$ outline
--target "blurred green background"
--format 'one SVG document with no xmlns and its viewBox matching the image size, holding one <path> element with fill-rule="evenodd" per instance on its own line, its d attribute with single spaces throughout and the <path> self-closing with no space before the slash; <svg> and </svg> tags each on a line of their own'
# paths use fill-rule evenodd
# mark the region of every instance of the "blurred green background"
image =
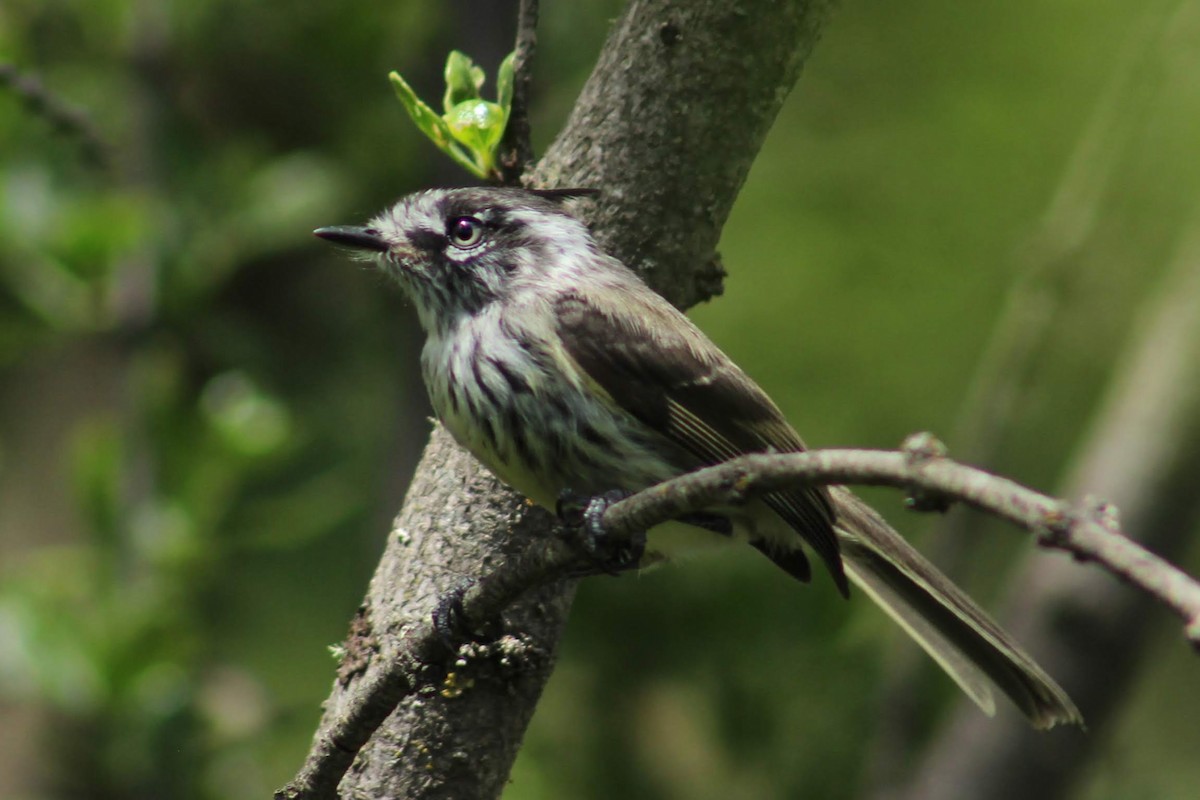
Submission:
<svg viewBox="0 0 1200 800">
<path fill-rule="evenodd" d="M 105 147 L 97 156 L 29 105 L 38 92 L 9 82 L 0 95 L 0 793 L 12 798 L 246 798 L 267 796 L 299 767 L 335 667 L 327 647 L 343 638 L 429 427 L 417 369 L 418 326 L 396 290 L 308 235 L 318 225 L 360 222 L 399 195 L 424 186 L 468 182 L 409 125 L 384 76 L 398 68 L 425 98 L 438 99 L 445 52 L 460 47 L 492 72 L 511 45 L 513 4 L 484 2 L 10 0 L 0 7 L 0 59 L 89 117 Z M 983 2 L 847 3 L 835 17 L 756 164 L 722 241 L 727 293 L 692 316 L 774 396 L 811 445 L 893 446 L 916 429 L 952 435 L 1010 286 L 1037 261 L 1035 242 L 1070 240 L 1075 230 L 1047 212 L 1089 130 L 1108 143 L 1080 160 L 1083 177 L 1106 180 L 1065 219 L 1096 215 L 1058 280 L 1063 299 L 1038 353 L 1031 385 L 990 465 L 1031 485 L 1053 489 L 1082 434 L 1141 298 L 1153 286 L 1194 217 L 1200 188 L 1200 10 L 1194 2 Z M 583 585 L 555 673 L 518 762 L 507 797 L 850 798 L 861 788 L 894 632 L 878 614 L 841 603 L 821 582 L 806 591 L 750 553 Z M 1081 798 L 1192 798 L 1200 781 L 1200 687 L 1195 664 L 1164 611 L 1153 661 L 1104 744 Z M 534 138 L 543 148 L 564 118 L 621 3 L 548 1 L 544 6 L 535 82 Z M 1021 544 L 981 525 L 972 561 L 986 597 Z M 871 495 L 905 531 L 919 537 L 929 521 L 905 515 L 895 494 Z M 931 680 L 930 709 L 953 696 L 950 686 Z"/>
</svg>

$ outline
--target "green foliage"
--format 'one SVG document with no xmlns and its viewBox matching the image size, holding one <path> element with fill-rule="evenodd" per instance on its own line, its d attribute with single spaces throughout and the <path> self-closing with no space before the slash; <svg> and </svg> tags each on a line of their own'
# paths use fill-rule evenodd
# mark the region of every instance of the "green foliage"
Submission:
<svg viewBox="0 0 1200 800">
<path fill-rule="evenodd" d="M 364 587 L 385 509 L 400 488 L 386 467 L 410 462 L 421 443 L 422 423 L 402 435 L 391 426 L 424 413 L 393 359 L 406 348 L 398 300 L 309 240 L 309 230 L 382 206 L 401 187 L 424 181 L 400 147 L 382 170 L 380 153 L 337 143 L 394 139 L 397 121 L 324 85 L 327 62 L 369 75 L 384 47 L 419 45 L 431 22 L 407 9 L 355 25 L 336 4 L 307 5 L 286 23 L 260 17 L 260 6 L 208 0 L 142 15 L 124 1 L 67 7 L 58 2 L 13 4 L 0 15 L 0 43 L 55 99 L 86 112 L 114 155 L 102 171 L 82 160 L 76 140 L 0 90 L 0 473 L 0 698 L 36 729 L 0 730 L 4 763 L 23 765 L 0 778 L 0 796 L 172 799 L 266 797 L 296 764 L 333 671 L 324 648 L 339 639 Z M 314 103 L 309 93 L 344 100 Z"/>
<path fill-rule="evenodd" d="M 17 0 L 0 11 L 0 50 L 91 117 L 115 154 L 107 173 L 85 165 L 76 143 L 0 90 L 0 686 L 4 731 L 0 796 L 175 799 L 266 797 L 298 767 L 334 673 L 326 647 L 342 639 L 428 426 L 411 311 L 385 281 L 309 240 L 315 226 L 360 222 L 396 197 L 437 179 L 422 143 L 373 77 L 400 55 L 414 86 L 441 62 L 444 4 L 202 0 L 178 4 Z M 948 13 L 944 2 L 846 6 L 832 23 L 749 179 L 722 241 L 728 291 L 693 317 L 771 392 L 810 443 L 893 446 L 914 429 L 949 433 L 1027 239 L 1057 187 L 1063 168 L 1142 15 L 1163 12 L 1159 4 L 1092 9 L 1081 26 L 1078 4 L 976 4 Z M 637 578 L 586 581 L 507 797 L 851 797 L 863 777 L 889 625 L 834 596 L 826 583 L 800 588 L 751 553 L 696 559 Z M 998 466 L 1024 480 L 1052 488 L 1118 348 L 1136 299 L 1170 256 L 1200 186 L 1200 101 L 1188 36 L 1197 16 L 1179 13 L 1160 54 L 1131 73 L 1143 102 L 1120 114 L 1132 128 L 1098 212 L 1102 222 L 1080 251 L 1078 268 Z M 1195 795 L 1197 734 L 1192 657 L 1172 639 L 1121 729 L 1104 733 L 1115 752 L 1081 795 L 1088 800 Z M 534 136 L 549 142 L 583 80 L 618 2 L 544 3 L 534 98 Z M 479 68 L 452 55 L 441 108 L 417 125 L 488 176 L 483 154 L 501 137 L 512 85 L 502 68 L 495 103 L 483 100 Z M 512 42 L 491 19 L 457 44 L 476 54 L 506 52 Z M 883 509 L 909 530 L 920 527 L 890 494 Z M 1002 575 L 998 553 L 983 550 L 978 570 Z"/>
<path fill-rule="evenodd" d="M 497 148 L 503 135 L 511 108 L 513 88 L 513 54 L 509 54 L 500 65 L 497 75 L 497 102 L 483 100 L 480 93 L 485 81 L 485 72 L 460 51 L 452 51 L 447 59 L 444 72 L 446 87 L 443 99 L 444 114 L 440 116 L 421 100 L 397 71 L 389 74 L 394 91 L 415 124 L 435 145 L 458 164 L 479 178 L 490 179 L 498 177 L 495 161 Z"/>
</svg>

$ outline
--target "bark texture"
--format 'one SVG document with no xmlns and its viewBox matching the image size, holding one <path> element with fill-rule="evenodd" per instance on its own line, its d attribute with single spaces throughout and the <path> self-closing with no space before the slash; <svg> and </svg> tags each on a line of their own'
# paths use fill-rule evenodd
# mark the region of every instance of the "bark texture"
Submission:
<svg viewBox="0 0 1200 800">
<path fill-rule="evenodd" d="M 720 292 L 721 272 L 715 251 L 720 232 L 757 151 L 827 19 L 832 3 L 758 0 L 673 3 L 666 0 L 633 0 L 618 20 L 563 132 L 529 178 L 533 184 L 599 187 L 603 196 L 583 211 L 604 247 L 639 270 L 671 301 L 684 307 Z M 574 586 L 560 585 L 523 599 L 502 620 L 509 648 L 488 648 L 432 674 L 441 682 L 403 701 L 359 755 L 339 789 L 346 798 L 493 798 L 501 793 L 540 692 L 553 667 L 554 650 L 568 612 Z M 429 617 L 439 599 L 471 577 L 486 573 L 551 532 L 552 519 L 500 485 L 439 428 L 435 430 L 397 520 L 352 635 L 342 672 L 328 700 L 321 728 L 362 690 L 407 625 Z"/>
<path fill-rule="evenodd" d="M 678 306 L 685 308 L 720 293 L 723 274 L 715 250 L 719 235 L 756 154 L 819 36 L 834 4 L 829 0 L 810 2 L 670 2 L 666 0 L 633 0 L 616 24 L 564 129 L 532 174 L 533 184 L 596 187 L 604 193 L 588 219 L 599 241 L 611 253 L 636 269 L 657 290 Z"/>
</svg>

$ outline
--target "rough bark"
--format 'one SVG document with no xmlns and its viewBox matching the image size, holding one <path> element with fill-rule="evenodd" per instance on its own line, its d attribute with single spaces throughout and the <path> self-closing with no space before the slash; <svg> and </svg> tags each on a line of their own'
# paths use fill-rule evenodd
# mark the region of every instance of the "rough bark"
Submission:
<svg viewBox="0 0 1200 800">
<path fill-rule="evenodd" d="M 719 292 L 721 272 L 714 251 L 720 232 L 752 161 L 823 26 L 833 3 L 758 0 L 673 3 L 662 0 L 633 0 L 616 24 L 565 128 L 532 175 L 533 184 L 599 187 L 603 196 L 586 211 L 601 244 L 637 268 L 673 302 L 684 307 Z M 340 786 L 343 797 L 495 797 L 502 791 L 530 716 L 553 665 L 553 652 L 569 608 L 573 586 L 548 589 L 513 606 L 502 622 L 507 641 L 517 642 L 516 656 L 465 660 L 441 684 L 404 699 L 362 751 Z M 498 484 L 438 428 L 426 450 L 370 588 L 340 677 L 327 702 L 322 731 L 344 704 L 353 702 L 407 623 L 428 618 L 438 600 L 471 576 L 480 575 L 551 532 L 551 519 Z"/>
<path fill-rule="evenodd" d="M 665 0 L 633 0 L 614 28 L 566 126 L 531 177 L 538 184 L 597 187 L 604 193 L 589 219 L 600 243 L 611 253 L 639 270 L 653 287 L 677 305 L 685 308 L 719 293 L 723 273 L 714 251 L 723 225 L 770 126 L 822 31 L 833 4 L 830 0 L 810 2 L 669 2 Z"/>
</svg>

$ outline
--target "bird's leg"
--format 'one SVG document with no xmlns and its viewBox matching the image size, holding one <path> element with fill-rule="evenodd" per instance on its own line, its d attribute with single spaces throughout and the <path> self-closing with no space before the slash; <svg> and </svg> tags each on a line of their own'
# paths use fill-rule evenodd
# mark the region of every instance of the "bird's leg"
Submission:
<svg viewBox="0 0 1200 800">
<path fill-rule="evenodd" d="M 473 625 L 467 617 L 463 605 L 465 595 L 478 581 L 473 578 L 464 578 L 453 588 L 439 599 L 432 613 L 432 624 L 442 642 L 451 653 L 456 653 L 461 644 L 469 641 L 482 642 L 490 641 L 496 638 L 495 624 Z"/>
<path fill-rule="evenodd" d="M 642 531 L 628 537 L 615 538 L 605 530 L 603 523 L 604 514 L 608 507 L 632 495 L 626 490 L 612 490 L 598 495 L 588 496 L 566 489 L 560 494 L 556 504 L 556 510 L 567 534 L 580 545 L 591 564 L 571 573 L 571 577 L 584 577 L 603 574 L 616 575 L 639 567 L 646 547 L 646 533 Z"/>
</svg>

